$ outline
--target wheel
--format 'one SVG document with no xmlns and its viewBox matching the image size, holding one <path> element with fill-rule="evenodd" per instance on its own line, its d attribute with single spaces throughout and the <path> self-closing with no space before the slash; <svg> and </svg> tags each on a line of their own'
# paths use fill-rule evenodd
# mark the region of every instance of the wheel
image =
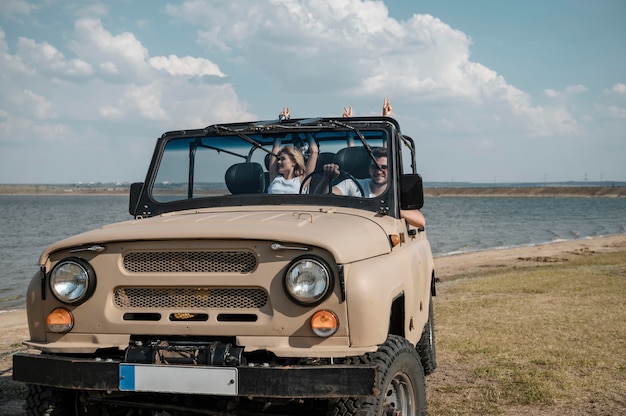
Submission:
<svg viewBox="0 0 626 416">
<path fill-rule="evenodd" d="M 73 414 L 73 409 L 67 405 L 71 402 L 69 391 L 37 385 L 30 385 L 27 393 L 25 410 L 28 416 L 61 416 Z"/>
<path fill-rule="evenodd" d="M 316 170 L 307 175 L 301 182 L 300 191 L 299 189 L 299 194 L 302 194 L 308 181 L 310 182 L 309 184 L 308 193 L 311 194 L 315 193 L 315 190 L 313 186 L 314 181 L 312 179 L 313 177 L 318 176 L 324 176 L 324 172 L 320 170 Z M 332 181 L 329 181 L 328 191 L 324 193 L 328 193 L 328 194 L 332 193 Z M 308 180 L 311 179 L 310 181 Z"/>
<path fill-rule="evenodd" d="M 85 393 L 80 391 L 63 389 L 37 385 L 30 385 L 27 393 L 25 410 L 28 416 L 117 416 L 128 415 L 129 409 L 122 407 L 105 405 L 89 404 L 86 400 L 82 400 Z"/>
<path fill-rule="evenodd" d="M 339 170 L 339 175 L 335 179 L 344 177 L 344 180 L 350 179 L 355 183 L 363 198 L 365 195 L 364 189 L 356 178 L 348 172 Z M 306 176 L 302 181 L 299 193 L 302 194 L 306 184 L 309 179 L 313 177 L 318 175 L 323 176 L 325 172 L 321 171 L 315 171 Z M 327 194 L 332 193 L 332 185 L 333 181 L 329 181 Z M 315 193 L 315 189 L 311 186 L 309 188 L 309 193 Z M 311 179 L 311 185 L 314 183 Z M 355 196 L 354 194 L 349 196 Z"/>
<path fill-rule="evenodd" d="M 434 316 L 432 294 L 429 303 L 429 311 L 428 320 L 425 326 L 420 340 L 417 345 L 417 350 L 420 356 L 425 375 L 429 375 L 433 373 L 436 368 L 436 355 L 434 333 Z"/>
<path fill-rule="evenodd" d="M 378 365 L 380 372 L 380 394 L 376 396 L 353 398 L 342 398 L 331 402 L 329 415 L 336 416 L 385 416 L 389 415 L 400 416 L 407 416 L 426 415 L 426 393 L 424 375 L 420 359 L 415 347 L 402 337 L 394 335 L 390 335 L 385 343 L 375 352 L 360 358 L 359 363 L 374 363 Z"/>
</svg>

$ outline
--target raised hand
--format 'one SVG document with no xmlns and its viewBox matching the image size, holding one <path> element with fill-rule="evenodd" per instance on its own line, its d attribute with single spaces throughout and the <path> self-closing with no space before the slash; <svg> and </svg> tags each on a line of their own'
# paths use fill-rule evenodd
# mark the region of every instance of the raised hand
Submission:
<svg viewBox="0 0 626 416">
<path fill-rule="evenodd" d="M 288 107 L 284 107 L 280 113 L 279 114 L 279 120 L 285 120 L 290 119 L 290 110 Z"/>
<path fill-rule="evenodd" d="M 387 117 L 391 115 L 392 109 L 392 107 L 390 103 L 390 98 L 385 98 L 384 100 L 383 109 L 383 113 L 382 111 L 383 116 Z"/>
</svg>

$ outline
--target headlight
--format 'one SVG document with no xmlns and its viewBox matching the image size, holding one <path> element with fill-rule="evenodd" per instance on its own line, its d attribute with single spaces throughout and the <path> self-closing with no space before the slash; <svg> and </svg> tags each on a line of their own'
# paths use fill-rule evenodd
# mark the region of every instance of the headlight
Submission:
<svg viewBox="0 0 626 416">
<path fill-rule="evenodd" d="M 321 302 L 332 290 L 332 275 L 328 266 L 320 259 L 304 257 L 294 260 L 287 270 L 285 275 L 284 284 L 286 292 L 296 303 L 309 306 Z"/>
<path fill-rule="evenodd" d="M 69 258 L 58 263 L 52 270 L 50 274 L 50 287 L 52 292 L 57 299 L 63 303 L 75 305 L 84 302 L 94 291 L 96 282 L 95 273 L 92 267 L 86 261 L 76 258 Z"/>
</svg>

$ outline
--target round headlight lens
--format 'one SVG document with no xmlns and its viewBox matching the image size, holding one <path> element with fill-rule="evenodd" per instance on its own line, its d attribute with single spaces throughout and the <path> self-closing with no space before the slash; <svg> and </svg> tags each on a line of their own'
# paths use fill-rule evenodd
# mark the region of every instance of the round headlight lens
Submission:
<svg viewBox="0 0 626 416">
<path fill-rule="evenodd" d="M 329 269 L 325 264 L 318 260 L 310 258 L 302 258 L 294 262 L 288 269 L 285 276 L 285 288 L 290 297 L 299 304 L 311 305 L 321 301 L 329 292 L 331 288 L 331 275 Z"/>
<path fill-rule="evenodd" d="M 57 264 L 52 270 L 50 274 L 50 285 L 53 295 L 60 301 L 69 304 L 75 304 L 85 300 L 92 293 L 95 283 L 95 274 L 90 266 L 85 262 L 79 259 L 67 259 Z"/>
</svg>

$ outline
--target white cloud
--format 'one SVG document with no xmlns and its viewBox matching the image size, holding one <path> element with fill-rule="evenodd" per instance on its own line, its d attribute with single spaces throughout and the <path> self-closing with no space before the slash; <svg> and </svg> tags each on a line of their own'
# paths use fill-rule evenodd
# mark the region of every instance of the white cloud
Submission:
<svg viewBox="0 0 626 416">
<path fill-rule="evenodd" d="M 556 98 L 560 96 L 561 95 L 558 91 L 551 89 L 547 89 L 545 90 L 544 91 L 544 95 L 549 98 Z"/>
<path fill-rule="evenodd" d="M 610 106 L 608 109 L 610 114 L 615 117 L 618 118 L 622 119 L 626 119 L 626 108 L 624 108 L 616 106 Z"/>
<path fill-rule="evenodd" d="M 509 84 L 501 75 L 479 63 L 470 61 L 471 38 L 431 15 L 415 14 L 403 22 L 390 17 L 384 2 L 353 0 L 331 1 L 307 0 L 266 0 L 243 4 L 236 1 L 222 1 L 214 2 L 188 1 L 176 6 L 167 6 L 166 13 L 200 27 L 198 40 L 212 50 L 225 51 L 233 59 L 255 67 L 285 91 L 310 94 L 329 94 L 353 97 L 393 97 L 396 102 L 413 103 L 428 101 L 455 103 L 464 106 L 466 112 L 480 113 L 485 104 L 500 113 L 509 113 L 520 128 L 539 135 L 570 134 L 577 125 L 564 107 L 558 110 L 559 116 L 534 104 L 529 95 Z M 580 93 L 584 87 L 575 85 L 568 93 Z M 504 114 L 500 118 L 512 120 Z"/>
<path fill-rule="evenodd" d="M 120 72 L 119 71 L 116 65 L 112 62 L 104 62 L 99 65 L 99 66 L 102 72 L 108 74 L 117 74 Z"/>
<path fill-rule="evenodd" d="M 20 37 L 17 43 L 17 54 L 25 64 L 34 68 L 38 71 L 49 73 L 62 76 L 83 76 L 91 74 L 93 71 L 92 67 L 85 61 L 78 59 L 66 59 L 64 55 L 57 49 L 46 42 L 38 43 L 31 39 Z"/>
<path fill-rule="evenodd" d="M 394 113 L 406 132 L 428 146 L 428 164 L 437 175 L 470 175 L 472 179 L 492 177 L 490 162 L 501 159 L 504 170 L 521 158 L 532 158 L 540 146 L 544 155 L 565 147 L 572 152 L 583 142 L 611 140 L 623 142 L 626 84 L 619 82 L 595 95 L 583 84 L 587 80 L 581 75 L 579 84 L 547 89 L 535 98 L 507 78 L 471 57 L 471 37 L 435 17 L 421 13 L 396 19 L 387 12 L 388 1 L 352 0 L 190 0 L 142 10 L 140 22 L 133 17 L 140 6 L 128 2 L 98 3 L 71 2 L 60 7 L 59 1 L 40 1 L 40 10 L 24 8 L 28 3 L 14 0 L 0 1 L 0 19 L 10 37 L 0 28 L 0 141 L 8 144 L 24 137 L 23 148 L 48 156 L 55 148 L 61 156 L 80 149 L 85 168 L 97 165 L 105 181 L 112 170 L 104 155 L 115 156 L 143 175 L 144 165 L 137 167 L 136 158 L 148 158 L 155 137 L 167 130 L 202 127 L 214 123 L 247 120 L 274 116 L 281 107 L 288 104 L 296 116 L 340 115 L 343 105 L 353 105 L 356 115 L 379 114 L 383 97 L 392 97 Z M 0 173 L 12 171 L 2 165 L 9 158 L 6 145 L 0 151 Z M 32 14 L 34 25 L 18 22 L 26 13 Z M 526 156 L 502 153 L 514 148 Z M 55 171 L 51 161 L 40 170 Z M 12 9 L 11 17 L 2 19 Z"/>
<path fill-rule="evenodd" d="M 618 94 L 626 94 L 626 84 L 620 83 L 618 83 L 613 86 L 612 91 Z"/>
<path fill-rule="evenodd" d="M 20 15 L 27 15 L 38 8 L 37 6 L 33 5 L 28 2 L 24 0 L 3 0 L 0 3 L 0 15 L 7 17 L 12 17 Z"/>
<path fill-rule="evenodd" d="M 0 72 L 0 78 L 6 78 L 15 74 L 19 75 L 21 74 L 26 75 L 33 72 L 32 69 L 27 67 L 19 56 L 14 55 L 10 55 L 8 46 L 5 40 L 5 33 L 0 27 L 0 68 L 3 68 Z"/>
<path fill-rule="evenodd" d="M 47 120 L 56 119 L 58 123 L 51 125 L 50 133 L 63 134 L 65 141 L 70 136 L 82 141 L 86 135 L 84 129 L 106 129 L 106 123 L 114 122 L 137 131 L 145 130 L 145 120 L 150 120 L 151 128 L 160 131 L 192 126 L 200 128 L 214 122 L 250 119 L 257 118 L 245 110 L 232 86 L 190 82 L 190 77 L 225 76 L 218 66 L 206 58 L 187 56 L 149 57 L 147 48 L 131 33 L 112 34 L 98 19 L 81 18 L 74 26 L 75 32 L 67 34 L 68 44 L 52 45 L 46 41 L 40 43 L 23 36 L 16 43 L 15 54 L 11 54 L 5 40 L 4 31 L 0 27 L 0 79 L 3 85 L 3 93 L 0 97 L 0 108 L 7 109 L 7 115 L 2 122 L 4 131 L 17 128 L 38 130 Z M 68 45 L 75 58 L 70 60 L 60 49 Z M 46 137 L 30 134 L 35 142 Z M 29 90 L 19 89 L 26 81 Z M 99 140 L 114 140 L 106 135 Z M 77 131 L 68 134 L 69 126 Z"/>
<path fill-rule="evenodd" d="M 587 87 L 581 84 L 579 84 L 575 85 L 569 86 L 565 88 L 565 92 L 569 94 L 580 94 L 588 91 Z"/>
<path fill-rule="evenodd" d="M 119 120 L 123 119 L 124 114 L 122 110 L 113 106 L 109 105 L 105 105 L 100 108 L 100 114 L 103 118 L 108 119 L 115 120 Z"/>
<path fill-rule="evenodd" d="M 31 115 L 39 119 L 50 119 L 55 118 L 59 115 L 53 110 L 52 104 L 42 96 L 36 94 L 30 90 L 26 89 L 19 94 L 12 97 L 11 100 L 17 107 L 21 108 L 23 114 L 27 115 Z"/>
<path fill-rule="evenodd" d="M 150 84 L 143 86 L 130 86 L 127 91 L 126 97 L 132 102 L 142 116 L 147 119 L 160 120 L 168 119 L 166 113 L 161 106 L 161 94 L 159 85 Z"/>
<path fill-rule="evenodd" d="M 221 77 L 225 77 L 225 74 L 222 73 L 217 65 L 207 59 L 188 56 L 180 58 L 174 55 L 169 55 L 167 58 L 162 56 L 150 58 L 148 61 L 152 67 L 158 70 L 162 70 L 172 75 L 199 76 L 211 75 Z"/>
<path fill-rule="evenodd" d="M 581 84 L 576 84 L 578 85 L 573 85 L 565 87 L 565 89 L 561 92 L 557 91 L 553 89 L 548 89 L 544 90 L 544 95 L 549 98 L 556 98 L 565 96 L 569 96 L 578 95 L 588 91 L 587 87 Z"/>
<path fill-rule="evenodd" d="M 61 123 L 53 123 L 37 121 L 33 121 L 32 119 L 19 116 L 13 114 L 8 116 L 0 122 L 0 143 L 4 142 L 12 144 L 33 143 L 61 143 L 75 140 L 75 135 L 69 126 Z"/>
<path fill-rule="evenodd" d="M 144 77 L 149 68 L 146 62 L 148 51 L 132 33 L 125 32 L 118 35 L 114 35 L 103 27 L 102 23 L 99 19 L 81 18 L 74 25 L 75 35 L 70 44 L 72 51 L 95 67 L 103 69 L 106 75 L 116 74 L 128 81 Z"/>
</svg>

